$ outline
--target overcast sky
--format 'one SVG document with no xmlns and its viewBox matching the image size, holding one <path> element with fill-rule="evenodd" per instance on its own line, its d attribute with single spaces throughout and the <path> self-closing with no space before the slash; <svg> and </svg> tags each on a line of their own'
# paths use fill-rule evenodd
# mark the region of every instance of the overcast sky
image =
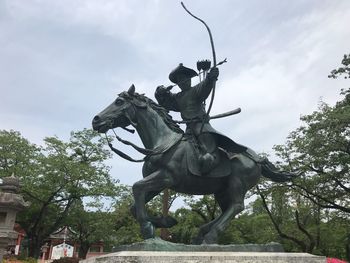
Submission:
<svg viewBox="0 0 350 263">
<path fill-rule="evenodd" d="M 33 143 L 42 144 L 43 137 L 57 135 L 60 139 L 68 140 L 70 131 L 91 127 L 92 117 L 113 101 L 117 94 L 127 89 L 133 82 L 137 91 L 153 98 L 155 87 L 162 84 L 169 86 L 168 73 L 181 62 L 186 66 L 195 68 L 197 60 L 212 59 L 209 38 L 205 27 L 186 13 L 178 1 L 137 0 L 0 0 L 0 129 L 15 129 Z M 333 80 L 326 78 L 330 71 L 339 65 L 343 54 L 350 52 L 350 0 L 295 0 L 291 1 L 269 0 L 235 1 L 231 0 L 203 1 L 186 0 L 185 4 L 189 10 L 206 21 L 212 30 L 218 61 L 227 58 L 228 62 L 220 67 L 220 74 L 212 114 L 218 114 L 241 106 L 242 112 L 238 115 L 212 121 L 213 126 L 236 141 L 252 148 L 258 152 L 273 153 L 271 146 L 284 143 L 288 133 L 300 125 L 299 116 L 316 110 L 320 98 L 333 105 L 339 98 L 340 89 L 350 86 L 343 80 Z M 116 156 L 108 163 L 113 167 L 112 175 L 123 183 L 131 184 L 141 178 L 140 164 L 132 164 Z M 121 136 L 138 143 L 137 135 L 131 135 L 117 129 Z M 122 149 L 128 149 L 117 144 Z"/>
</svg>

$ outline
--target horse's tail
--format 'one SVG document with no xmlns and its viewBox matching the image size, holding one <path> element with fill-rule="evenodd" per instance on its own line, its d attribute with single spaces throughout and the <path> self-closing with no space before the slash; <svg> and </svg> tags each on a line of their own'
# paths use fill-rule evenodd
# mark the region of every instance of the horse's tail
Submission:
<svg viewBox="0 0 350 263">
<path fill-rule="evenodd" d="M 296 174 L 290 173 L 291 172 L 280 171 L 266 158 L 265 158 L 260 162 L 262 170 L 262 175 L 265 177 L 270 179 L 275 182 L 282 182 L 291 181 L 295 176 L 296 178 Z"/>
</svg>

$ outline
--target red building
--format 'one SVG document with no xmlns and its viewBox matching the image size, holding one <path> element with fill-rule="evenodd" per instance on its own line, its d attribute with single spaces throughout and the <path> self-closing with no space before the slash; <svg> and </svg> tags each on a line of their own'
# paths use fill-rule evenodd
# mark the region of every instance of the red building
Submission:
<svg viewBox="0 0 350 263">
<path fill-rule="evenodd" d="M 78 257 L 79 243 L 75 242 L 73 238 L 75 232 L 69 227 L 66 226 L 59 229 L 55 232 L 51 234 L 49 239 L 47 241 L 47 253 L 45 253 L 45 260 L 52 259 L 57 259 L 61 257 Z M 92 245 L 86 257 L 88 258 L 90 257 L 97 256 L 105 254 L 103 250 L 103 242 L 99 242 Z"/>
<path fill-rule="evenodd" d="M 78 257 L 79 243 L 75 242 L 73 238 L 75 232 L 69 227 L 66 226 L 59 229 L 55 232 L 51 234 L 49 238 L 46 240 L 46 244 L 42 248 L 42 253 L 41 257 L 46 260 L 57 259 L 61 257 Z M 9 254 L 20 255 L 21 251 L 23 247 L 26 234 L 19 224 L 15 224 L 14 230 L 18 233 L 18 238 L 14 243 L 9 246 Z M 102 241 L 92 245 L 86 257 L 92 257 L 107 254 L 103 252 L 104 247 Z"/>
</svg>

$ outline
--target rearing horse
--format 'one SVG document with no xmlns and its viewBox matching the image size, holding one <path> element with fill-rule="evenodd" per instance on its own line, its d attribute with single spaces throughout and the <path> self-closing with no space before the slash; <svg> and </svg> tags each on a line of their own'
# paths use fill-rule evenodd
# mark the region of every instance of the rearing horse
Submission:
<svg viewBox="0 0 350 263">
<path fill-rule="evenodd" d="M 193 147 L 191 142 L 185 138 L 181 129 L 172 119 L 166 110 L 145 96 L 135 92 L 134 85 L 127 91 L 120 94 L 115 101 L 99 114 L 95 116 L 92 123 L 93 129 L 101 133 L 105 133 L 110 129 L 118 127 L 125 127 L 132 125 L 137 131 L 145 147 L 150 154 L 146 158 L 142 169 L 143 179 L 135 183 L 132 188 L 134 198 L 133 213 L 140 225 L 142 234 L 145 239 L 154 237 L 154 227 L 171 227 L 177 222 L 173 219 L 161 217 L 157 218 L 147 215 L 144 205 L 166 188 L 182 193 L 197 195 L 213 194 L 223 212 L 212 221 L 200 227 L 195 243 L 199 244 L 203 243 L 210 244 L 217 243 L 218 234 L 223 231 L 232 218 L 244 209 L 244 198 L 247 191 L 258 183 L 261 174 L 275 182 L 283 182 L 291 179 L 293 174 L 278 171 L 267 159 L 257 160 L 253 151 L 249 149 L 251 157 L 247 154 L 237 154 L 233 157 L 227 152 L 229 168 L 226 173 L 221 176 L 200 176 L 193 174 L 189 168 L 188 153 Z"/>
</svg>

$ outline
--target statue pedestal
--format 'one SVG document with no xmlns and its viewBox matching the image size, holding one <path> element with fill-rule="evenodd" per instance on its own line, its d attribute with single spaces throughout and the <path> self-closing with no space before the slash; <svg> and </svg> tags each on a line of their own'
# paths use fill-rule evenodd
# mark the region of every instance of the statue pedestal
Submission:
<svg viewBox="0 0 350 263">
<path fill-rule="evenodd" d="M 119 246 L 113 248 L 114 253 L 108 254 L 98 257 L 80 261 L 80 263 L 117 263 L 121 262 L 130 263 L 206 263 L 212 262 L 219 263 L 299 263 L 326 263 L 327 258 L 304 253 L 284 253 L 281 245 L 277 243 L 261 244 L 243 244 L 221 245 L 189 245 L 173 243 L 162 240 L 158 238 L 155 238 L 132 244 Z"/>
<path fill-rule="evenodd" d="M 80 261 L 82 263 L 136 263 L 134 262 L 143 263 L 207 263 L 211 262 L 220 263 L 301 263 L 299 262 L 308 263 L 326 263 L 326 258 L 305 253 L 275 253 L 267 252 L 179 252 L 157 251 L 122 251 Z"/>
<path fill-rule="evenodd" d="M 166 241 L 156 237 L 157 238 L 149 239 L 143 241 L 127 245 L 121 245 L 113 247 L 112 252 L 131 251 L 161 251 L 184 252 L 284 252 L 282 245 L 278 243 L 256 244 L 235 244 L 223 245 L 213 244 L 191 245 L 179 243 L 174 243 Z"/>
</svg>

